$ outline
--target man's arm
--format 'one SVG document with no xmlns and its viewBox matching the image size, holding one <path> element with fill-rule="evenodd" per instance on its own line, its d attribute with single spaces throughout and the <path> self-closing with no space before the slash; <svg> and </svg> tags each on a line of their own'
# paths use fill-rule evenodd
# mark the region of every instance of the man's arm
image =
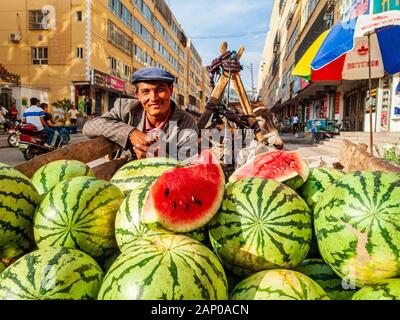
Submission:
<svg viewBox="0 0 400 320">
<path fill-rule="evenodd" d="M 129 124 L 129 116 L 132 109 L 131 105 L 137 101 L 132 99 L 123 99 L 121 105 L 117 99 L 112 110 L 98 117 L 86 122 L 83 128 L 83 134 L 91 138 L 102 136 L 116 143 L 125 149 L 127 149 L 130 144 L 129 135 L 135 128 Z"/>
</svg>

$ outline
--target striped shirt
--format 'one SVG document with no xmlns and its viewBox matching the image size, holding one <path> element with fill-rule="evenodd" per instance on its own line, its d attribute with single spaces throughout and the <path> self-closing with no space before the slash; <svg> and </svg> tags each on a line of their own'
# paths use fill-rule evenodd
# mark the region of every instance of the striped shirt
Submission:
<svg viewBox="0 0 400 320">
<path fill-rule="evenodd" d="M 37 130 L 40 131 L 44 129 L 40 119 L 41 117 L 45 117 L 45 113 L 44 110 L 35 105 L 32 105 L 32 106 L 26 109 L 23 114 L 22 118 L 25 119 L 26 123 L 28 123 L 32 124 L 37 127 Z"/>
</svg>

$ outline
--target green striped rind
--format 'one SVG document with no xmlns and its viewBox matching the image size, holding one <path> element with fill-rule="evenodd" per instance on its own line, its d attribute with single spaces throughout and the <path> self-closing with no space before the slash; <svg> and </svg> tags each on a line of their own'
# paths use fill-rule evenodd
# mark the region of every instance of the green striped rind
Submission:
<svg viewBox="0 0 400 320">
<path fill-rule="evenodd" d="M 209 231 L 210 241 L 215 251 L 228 269 L 240 276 L 244 274 L 251 274 L 264 269 L 285 268 L 294 268 L 304 259 L 310 248 L 310 243 L 312 235 L 311 218 L 310 210 L 302 198 L 294 191 L 288 187 L 272 180 L 257 178 L 240 180 L 227 186 L 223 202 L 220 210 L 216 217 L 209 223 Z M 238 268 L 244 272 L 237 273 Z"/>
<path fill-rule="evenodd" d="M 62 182 L 58 184 L 47 193 L 40 204 L 35 214 L 34 223 L 34 234 L 35 240 L 39 248 L 54 247 L 66 247 L 79 249 L 87 253 L 94 258 L 100 258 L 108 255 L 115 251 L 117 244 L 115 239 L 114 228 L 115 217 L 119 207 L 124 198 L 124 194 L 114 185 L 106 181 L 91 177 L 77 177 Z"/>
<path fill-rule="evenodd" d="M 366 286 L 362 288 L 354 294 L 352 300 L 400 300 L 400 279 L 386 279 L 388 280 L 383 280 Z"/>
<path fill-rule="evenodd" d="M 103 277 L 103 272 L 94 259 L 82 252 L 75 249 L 59 248 L 49 248 L 34 251 L 22 257 L 0 274 L 0 300 L 92 300 L 96 299 Z"/>
<path fill-rule="evenodd" d="M 143 183 L 150 187 L 156 179 L 166 171 L 170 169 L 175 168 L 178 163 L 177 161 L 171 158 L 158 157 L 156 158 L 147 158 L 130 162 L 125 165 L 118 170 L 112 177 L 111 182 L 120 188 L 120 190 L 127 194 L 131 191 L 143 185 Z"/>
<path fill-rule="evenodd" d="M 278 269 L 276 270 L 265 270 L 257 273 L 245 279 L 238 284 L 232 292 L 230 296 L 230 300 L 329 300 L 329 298 L 321 287 L 314 281 L 305 275 L 291 270 Z"/>
<path fill-rule="evenodd" d="M 315 231 L 320 252 L 324 259 L 340 277 L 359 286 L 385 279 L 397 277 L 400 273 L 400 176 L 396 174 L 380 172 L 358 172 L 348 174 L 337 180 L 326 191 L 318 202 L 314 211 L 315 223 Z"/>
<path fill-rule="evenodd" d="M 40 197 L 38 193 L 27 177 L 18 171 L 0 162 L 0 260 L 4 259 L 11 260 L 29 251 L 34 246 L 33 231 L 33 218 L 35 210 L 40 201 Z"/>
<path fill-rule="evenodd" d="M 88 166 L 82 162 L 75 160 L 58 160 L 49 163 L 43 166 L 36 171 L 31 180 L 33 184 L 41 196 L 48 192 L 53 186 L 60 182 L 74 177 L 83 176 L 95 176 L 93 170 Z"/>
<path fill-rule="evenodd" d="M 308 180 L 302 187 L 299 192 L 299 193 L 307 203 L 310 208 L 314 208 L 319 199 L 323 193 L 334 181 L 338 179 L 344 175 L 344 173 L 338 170 L 331 168 L 315 168 L 311 170 Z"/>
<path fill-rule="evenodd" d="M 172 234 L 172 232 L 167 230 L 158 224 L 148 225 L 142 223 L 141 218 L 143 209 L 149 190 L 147 183 L 137 184 L 137 187 L 130 193 L 128 195 L 122 203 L 117 213 L 115 224 L 115 236 L 120 250 L 123 251 L 128 247 L 132 241 L 145 236 L 150 236 L 164 234 Z M 204 227 L 185 234 L 199 241 L 204 242 L 208 241 L 207 232 L 207 227 Z"/>
<path fill-rule="evenodd" d="M 312 279 L 316 282 L 323 288 L 330 299 L 335 300 L 350 300 L 356 290 L 352 290 L 347 283 L 343 282 L 343 280 L 334 273 L 330 266 L 325 263 L 322 259 L 307 259 L 302 262 L 295 270 L 306 275 Z"/>
<path fill-rule="evenodd" d="M 183 235 L 162 235 L 154 237 L 143 238 L 133 242 L 130 248 L 122 253 L 113 264 L 105 277 L 98 296 L 98 300 L 221 300 L 228 299 L 228 291 L 227 282 L 223 267 L 217 257 L 205 246 L 199 242 Z"/>
</svg>

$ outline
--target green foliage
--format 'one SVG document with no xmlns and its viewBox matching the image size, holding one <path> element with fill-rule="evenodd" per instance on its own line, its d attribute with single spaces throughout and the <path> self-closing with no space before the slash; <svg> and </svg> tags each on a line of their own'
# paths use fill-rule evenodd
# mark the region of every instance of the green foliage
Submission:
<svg viewBox="0 0 400 320">
<path fill-rule="evenodd" d="M 395 162 L 396 164 L 400 164 L 400 147 L 398 144 L 394 144 L 387 148 L 385 148 L 385 149 L 383 158 L 386 160 Z"/>
<path fill-rule="evenodd" d="M 68 99 L 64 98 L 63 100 L 59 100 L 51 104 L 56 108 L 59 108 L 63 110 L 67 111 L 72 108 L 73 103 L 72 103 L 70 99 Z"/>
</svg>

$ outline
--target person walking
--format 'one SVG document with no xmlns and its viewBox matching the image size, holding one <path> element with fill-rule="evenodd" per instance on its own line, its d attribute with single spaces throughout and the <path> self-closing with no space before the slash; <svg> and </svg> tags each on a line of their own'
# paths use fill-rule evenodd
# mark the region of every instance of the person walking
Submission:
<svg viewBox="0 0 400 320">
<path fill-rule="evenodd" d="M 75 105 L 72 105 L 72 107 L 68 112 L 70 115 L 71 124 L 72 126 L 76 126 L 77 124 L 77 119 L 79 114 L 80 114 L 78 110 L 77 110 Z"/>
<path fill-rule="evenodd" d="M 295 114 L 292 119 L 293 133 L 294 134 L 296 134 L 298 132 L 299 128 L 299 120 L 300 122 L 298 114 Z"/>
</svg>

